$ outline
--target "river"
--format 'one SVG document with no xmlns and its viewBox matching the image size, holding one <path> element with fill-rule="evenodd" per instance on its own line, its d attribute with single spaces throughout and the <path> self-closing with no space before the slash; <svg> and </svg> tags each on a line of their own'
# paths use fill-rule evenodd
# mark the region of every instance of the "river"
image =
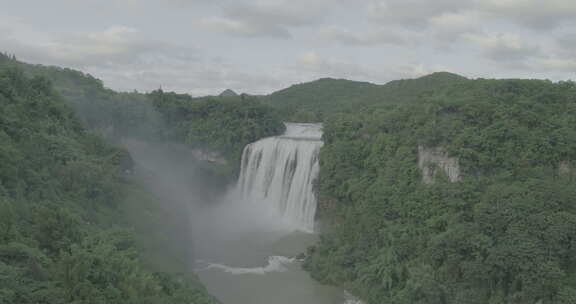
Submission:
<svg viewBox="0 0 576 304">
<path fill-rule="evenodd" d="M 195 223 L 194 250 L 196 272 L 211 294 L 225 304 L 327 304 L 358 303 L 344 291 L 335 287 L 323 285 L 315 281 L 302 268 L 298 256 L 317 241 L 318 235 L 314 233 L 316 205 L 316 199 L 312 189 L 319 170 L 318 158 L 322 144 L 322 126 L 318 124 L 287 124 L 286 133 L 281 136 L 266 138 L 246 146 L 242 158 L 242 167 L 238 184 L 232 188 L 218 206 L 199 212 L 199 216 L 191 221 Z"/>
</svg>

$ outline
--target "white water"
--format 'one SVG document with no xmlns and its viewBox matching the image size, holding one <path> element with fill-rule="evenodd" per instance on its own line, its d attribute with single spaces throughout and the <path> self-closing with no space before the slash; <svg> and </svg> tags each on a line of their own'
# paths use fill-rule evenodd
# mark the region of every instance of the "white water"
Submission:
<svg viewBox="0 0 576 304">
<path fill-rule="evenodd" d="M 244 267 L 233 267 L 222 264 L 214 263 L 210 263 L 204 268 L 199 271 L 214 269 L 219 269 L 225 272 L 233 274 L 247 274 L 264 275 L 268 273 L 277 272 L 284 272 L 288 270 L 285 266 L 292 263 L 297 260 L 294 258 L 290 258 L 282 256 L 270 256 L 268 259 L 268 265 L 261 267 L 254 267 L 250 268 Z"/>
<path fill-rule="evenodd" d="M 236 187 L 225 195 L 221 203 L 201 213 L 193 221 L 197 226 L 195 230 L 197 273 L 210 292 L 224 304 L 361 304 L 355 298 L 336 287 L 323 285 L 315 281 L 301 267 L 302 261 L 294 258 L 317 242 L 317 235 L 313 233 L 316 208 L 316 200 L 313 190 L 313 183 L 319 172 L 319 152 L 322 145 L 321 124 L 300 124 L 286 123 L 287 129 L 284 135 L 262 139 L 247 146 L 242 157 L 242 170 Z"/>
<path fill-rule="evenodd" d="M 345 300 L 344 304 L 364 304 L 364 302 L 359 299 L 355 297 L 347 291 L 344 291 L 344 294 Z"/>
<path fill-rule="evenodd" d="M 320 124 L 306 124 L 286 123 L 286 133 L 280 136 L 266 138 L 253 143 L 246 146 L 243 152 L 241 173 L 238 184 L 238 190 L 244 199 L 254 204 L 264 204 L 263 209 L 272 208 L 276 214 L 280 216 L 285 223 L 297 230 L 308 232 L 314 232 L 314 218 L 316 210 L 316 200 L 313 190 L 313 182 L 319 173 L 319 153 L 323 143 L 321 139 L 322 133 Z"/>
</svg>

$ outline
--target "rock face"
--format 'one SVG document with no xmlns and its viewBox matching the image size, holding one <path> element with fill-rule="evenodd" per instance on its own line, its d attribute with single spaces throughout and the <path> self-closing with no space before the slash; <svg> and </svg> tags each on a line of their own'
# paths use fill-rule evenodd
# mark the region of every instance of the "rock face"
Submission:
<svg viewBox="0 0 576 304">
<path fill-rule="evenodd" d="M 221 97 L 234 97 L 238 96 L 238 94 L 232 90 L 231 89 L 227 89 L 225 90 L 221 93 L 218 95 Z"/>
<path fill-rule="evenodd" d="M 422 146 L 418 146 L 418 164 L 422 173 L 423 183 L 428 184 L 432 184 L 440 170 L 443 171 L 451 182 L 455 182 L 460 181 L 461 178 L 458 158 L 454 157 L 449 157 L 448 153 L 444 151 L 442 147 L 438 147 L 430 148 Z"/>
<path fill-rule="evenodd" d="M 193 149 L 192 152 L 193 156 L 197 159 L 201 161 L 204 161 L 218 164 L 222 165 L 226 165 L 227 164 L 227 160 L 217 152 L 203 150 L 201 149 Z"/>
<path fill-rule="evenodd" d="M 573 169 L 571 164 L 570 161 L 562 161 L 559 163 L 558 174 L 561 176 L 569 176 L 573 174 Z"/>
</svg>

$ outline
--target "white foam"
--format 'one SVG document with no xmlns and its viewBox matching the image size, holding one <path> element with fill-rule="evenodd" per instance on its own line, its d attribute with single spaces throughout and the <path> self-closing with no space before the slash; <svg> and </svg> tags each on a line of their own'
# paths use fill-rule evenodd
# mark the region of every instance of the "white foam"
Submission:
<svg viewBox="0 0 576 304">
<path fill-rule="evenodd" d="M 343 304 L 364 304 L 364 302 L 354 296 L 347 291 L 344 291 L 344 295 L 345 301 Z"/>
<path fill-rule="evenodd" d="M 297 260 L 294 258 L 290 258 L 282 256 L 269 256 L 268 259 L 268 265 L 261 267 L 246 268 L 242 267 L 233 267 L 222 264 L 214 263 L 206 263 L 208 264 L 205 268 L 200 270 L 217 269 L 224 271 L 224 272 L 238 275 L 245 274 L 251 274 L 262 275 L 273 272 L 284 272 L 288 270 L 284 265 L 291 264 Z"/>
<path fill-rule="evenodd" d="M 282 135 L 283 137 L 306 138 L 312 139 L 321 140 L 322 136 L 322 124 L 316 123 L 285 123 L 286 129 L 285 133 Z"/>
<path fill-rule="evenodd" d="M 245 201 L 254 203 L 261 206 L 249 208 L 252 210 L 267 209 L 271 208 L 284 224 L 300 231 L 307 232 L 314 232 L 314 222 L 317 203 L 313 188 L 319 172 L 319 154 L 323 143 L 321 139 L 322 133 L 320 124 L 287 124 L 286 135 L 266 138 L 250 144 L 246 146 L 243 152 L 241 170 L 236 191 Z"/>
</svg>

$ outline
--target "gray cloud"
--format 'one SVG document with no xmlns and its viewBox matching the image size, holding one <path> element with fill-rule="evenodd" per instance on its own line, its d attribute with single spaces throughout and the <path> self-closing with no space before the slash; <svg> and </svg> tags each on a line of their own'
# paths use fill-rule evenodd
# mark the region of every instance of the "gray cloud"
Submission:
<svg viewBox="0 0 576 304">
<path fill-rule="evenodd" d="M 576 58 L 546 58 L 540 59 L 535 61 L 534 65 L 534 69 L 541 71 L 554 72 L 565 72 L 572 73 L 576 72 Z"/>
<path fill-rule="evenodd" d="M 221 32 L 240 36 L 251 37 L 260 37 L 283 38 L 290 38 L 291 36 L 290 32 L 285 27 L 276 25 L 265 26 L 261 24 L 256 24 L 240 20 L 236 20 L 231 18 L 217 17 L 211 17 L 200 20 L 198 24 L 209 30 Z"/>
<path fill-rule="evenodd" d="M 410 44 L 410 40 L 405 37 L 409 34 L 394 32 L 389 30 L 383 29 L 366 33 L 356 33 L 340 27 L 334 26 L 326 27 L 320 30 L 320 37 L 326 40 L 339 42 L 344 45 L 359 46 L 391 45 L 406 45 Z"/>
<path fill-rule="evenodd" d="M 464 35 L 465 39 L 479 47 L 482 53 L 485 57 L 497 62 L 516 68 L 526 68 L 529 60 L 543 57 L 542 49 L 539 46 L 528 43 L 518 35 L 512 34 L 487 34 L 468 34 Z"/>
<path fill-rule="evenodd" d="M 473 7 L 473 2 L 465 0 L 437 0 L 433 1 L 421 0 L 387 0 L 377 2 L 369 7 L 370 16 L 375 20 L 387 24 L 399 24 L 410 28 L 419 29 L 425 29 L 429 24 L 430 18 L 449 13 L 456 13 Z"/>
<path fill-rule="evenodd" d="M 576 33 L 571 33 L 573 34 L 567 34 L 557 39 L 558 46 L 559 45 L 562 49 L 562 50 L 576 56 Z"/>
<path fill-rule="evenodd" d="M 534 29 L 547 30 L 557 27 L 567 22 L 573 23 L 575 21 L 574 16 L 576 16 L 576 2 L 571 0 L 548 0 L 544 1 L 534 0 L 486 0 L 482 1 L 478 0 L 478 9 L 485 11 L 503 19 L 512 20 L 519 24 L 527 26 Z"/>
<path fill-rule="evenodd" d="M 265 93 L 299 82 L 325 77 L 349 78 L 380 83 L 397 78 L 415 77 L 426 73 L 458 67 L 458 71 L 477 77 L 533 77 L 537 75 L 554 79 L 565 79 L 574 76 L 576 39 L 574 35 L 561 35 L 572 32 L 570 16 L 575 15 L 573 0 L 550 0 L 545 3 L 534 0 L 377 0 L 366 1 L 346 0 L 65 0 L 51 2 L 20 0 L 4 5 L 0 17 L 0 51 L 16 54 L 18 58 L 28 62 L 57 65 L 80 69 L 104 80 L 106 85 L 119 90 L 150 90 L 160 87 L 196 95 L 217 93 L 226 88 L 253 93 Z M 264 39 L 245 40 L 252 37 L 284 39 L 275 41 Z M 216 30 L 230 35 L 214 35 Z M 305 53 L 310 47 L 317 51 Z"/>
<path fill-rule="evenodd" d="M 303 9 L 295 7 L 287 3 L 289 5 L 265 5 L 243 4 L 240 3 L 226 7 L 224 10 L 225 15 L 228 17 L 239 20 L 243 20 L 249 23 L 267 25 L 290 26 L 299 26 L 308 25 L 316 23 L 318 15 L 314 10 Z"/>
<path fill-rule="evenodd" d="M 209 29 L 236 35 L 255 37 L 291 38 L 290 28 L 309 26 L 317 23 L 321 17 L 318 7 L 313 5 L 299 5 L 299 3 L 284 1 L 285 2 L 263 3 L 256 4 L 252 3 L 237 3 L 225 5 L 222 10 L 222 16 L 210 17 L 201 20 L 197 23 Z"/>
<path fill-rule="evenodd" d="M 422 30 L 435 25 L 434 20 L 445 16 L 458 15 L 464 12 L 481 16 L 484 21 L 495 19 L 539 30 L 549 30 L 567 23 L 575 23 L 574 17 L 576 13 L 576 2 L 571 0 L 548 0 L 544 2 L 539 0 L 439 0 L 435 1 L 421 0 L 382 0 L 371 6 L 370 14 L 375 20 L 387 24 L 397 24 L 409 28 Z"/>
<path fill-rule="evenodd" d="M 155 89 L 162 85 L 165 89 L 192 93 L 197 95 L 217 92 L 227 88 L 258 91 L 269 90 L 276 82 L 267 75 L 250 74 L 242 72 L 236 67 L 229 65 L 223 60 L 205 60 L 198 49 L 182 46 L 160 41 L 144 39 L 136 29 L 122 26 L 114 26 L 100 32 L 95 32 L 84 35 L 60 35 L 39 41 L 21 41 L 11 36 L 1 36 L 0 41 L 4 51 L 17 54 L 20 59 L 30 62 L 56 65 L 80 69 L 103 78 L 112 88 L 125 91 L 136 89 L 146 91 Z M 0 27 L 1 32 L 13 32 L 15 37 L 18 31 Z"/>
<path fill-rule="evenodd" d="M 37 42 L 30 41 L 24 42 L 11 38 L 4 41 L 5 47 L 13 49 L 23 56 L 35 61 L 47 61 L 53 64 L 69 65 L 83 68 L 87 67 L 108 66 L 112 67 L 158 63 L 162 63 L 178 61 L 196 61 L 196 50 L 153 40 L 147 40 L 141 37 L 136 29 L 123 26 L 113 26 L 103 31 L 90 33 L 82 35 L 72 34 L 60 35 L 56 37 L 51 37 L 43 41 Z"/>
<path fill-rule="evenodd" d="M 301 55 L 297 60 L 296 65 L 293 66 L 294 69 L 302 71 L 303 70 L 318 75 L 323 75 L 336 78 L 361 79 L 371 78 L 369 77 L 374 75 L 369 69 L 361 65 L 352 63 L 344 60 L 323 56 L 314 51 L 310 51 Z"/>
</svg>

